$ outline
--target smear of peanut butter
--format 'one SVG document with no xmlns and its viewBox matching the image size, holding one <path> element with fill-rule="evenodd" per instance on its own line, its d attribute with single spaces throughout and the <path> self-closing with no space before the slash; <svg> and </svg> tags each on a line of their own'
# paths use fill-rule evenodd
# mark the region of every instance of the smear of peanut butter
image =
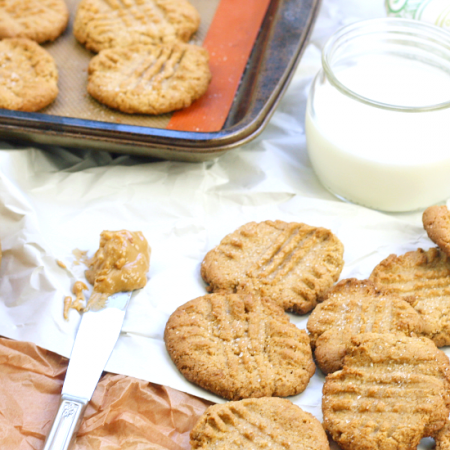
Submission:
<svg viewBox="0 0 450 450">
<path fill-rule="evenodd" d="M 88 263 L 89 268 L 85 273 L 87 280 L 94 286 L 93 291 L 85 310 L 102 308 L 109 296 L 119 292 L 130 291 L 144 287 L 147 281 L 147 273 L 149 269 L 150 253 L 150 248 L 142 232 L 132 232 L 125 230 L 118 231 L 102 231 L 100 238 L 100 244 L 99 248 L 93 257 Z"/>
<path fill-rule="evenodd" d="M 68 316 L 72 303 L 72 297 L 70 296 L 66 296 L 64 299 L 64 313 L 63 313 L 65 321 L 66 320 L 68 320 Z"/>
<path fill-rule="evenodd" d="M 75 309 L 80 312 L 84 311 L 84 307 L 85 297 L 83 293 L 84 290 L 89 290 L 85 283 L 81 281 L 76 281 L 73 286 L 72 291 L 75 296 L 75 300 L 72 300 L 72 297 L 68 296 L 64 298 L 64 318 L 68 321 L 68 314 L 70 309 Z"/>
<path fill-rule="evenodd" d="M 83 251 L 77 248 L 72 251 L 72 253 L 75 258 L 73 265 L 80 265 L 80 263 L 84 263 L 84 264 L 88 265 L 89 259 L 87 256 L 87 251 Z"/>
</svg>

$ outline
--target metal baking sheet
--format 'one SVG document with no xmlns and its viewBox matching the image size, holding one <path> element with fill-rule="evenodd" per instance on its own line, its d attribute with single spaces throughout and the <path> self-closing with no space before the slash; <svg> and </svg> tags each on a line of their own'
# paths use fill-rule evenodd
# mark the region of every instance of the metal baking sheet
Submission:
<svg viewBox="0 0 450 450">
<path fill-rule="evenodd" d="M 93 54 L 77 43 L 72 33 L 72 25 L 78 0 L 67 0 L 71 15 L 68 30 L 58 39 L 44 47 L 55 57 L 60 73 L 59 84 L 60 92 L 56 101 L 39 113 L 27 113 L 0 109 L 0 131 L 2 138 L 15 141 L 88 148 L 175 160 L 190 161 L 203 161 L 216 157 L 229 150 L 250 141 L 263 130 L 288 84 L 294 69 L 299 61 L 318 12 L 320 0 L 272 0 L 270 4 L 251 54 L 230 112 L 223 128 L 217 132 L 205 133 L 165 130 L 171 114 L 158 116 L 128 115 L 110 109 L 98 103 L 86 93 L 87 67 Z M 220 0 L 190 0 L 202 15 L 202 24 L 194 39 L 195 43 L 202 43 Z"/>
</svg>

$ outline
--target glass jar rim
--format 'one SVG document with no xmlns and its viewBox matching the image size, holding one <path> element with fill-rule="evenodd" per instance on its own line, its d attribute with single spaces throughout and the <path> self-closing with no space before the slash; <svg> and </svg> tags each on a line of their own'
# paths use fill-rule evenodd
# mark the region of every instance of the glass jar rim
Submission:
<svg viewBox="0 0 450 450">
<path fill-rule="evenodd" d="M 374 100 L 359 94 L 346 86 L 337 78 L 331 66 L 331 59 L 336 49 L 342 44 L 348 42 L 351 37 L 358 39 L 356 33 L 363 30 L 365 35 L 379 33 L 388 33 L 390 32 L 407 36 L 413 33 L 415 37 L 419 37 L 439 45 L 448 53 L 450 58 L 450 32 L 431 24 L 415 20 L 400 18 L 379 18 L 359 21 L 343 27 L 337 31 L 329 38 L 324 47 L 322 53 L 322 67 L 327 77 L 331 84 L 344 94 L 366 104 L 384 109 L 406 112 L 421 112 L 438 110 L 450 108 L 450 100 L 437 104 L 422 106 L 410 106 L 394 105 Z"/>
</svg>

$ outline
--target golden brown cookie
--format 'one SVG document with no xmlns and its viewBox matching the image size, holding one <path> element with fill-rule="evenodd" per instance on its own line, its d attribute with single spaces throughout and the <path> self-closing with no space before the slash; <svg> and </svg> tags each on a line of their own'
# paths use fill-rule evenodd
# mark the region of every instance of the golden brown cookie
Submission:
<svg viewBox="0 0 450 450">
<path fill-rule="evenodd" d="M 433 342 L 426 338 L 409 337 L 399 334 L 376 334 L 368 333 L 355 336 L 345 359 L 343 369 L 327 376 L 323 389 L 323 399 L 322 406 L 325 428 L 343 450 L 382 450 L 415 449 L 423 437 L 434 436 L 444 425 L 449 413 L 450 401 L 450 366 L 447 356 L 435 346 Z"/>
<path fill-rule="evenodd" d="M 81 0 L 78 7 L 74 24 L 74 34 L 77 40 L 87 48 L 95 52 L 114 47 L 127 47 L 137 44 L 149 45 L 178 40 L 187 42 L 198 29 L 200 22 L 200 16 L 196 9 L 186 0 L 133 0 L 127 1 L 105 0 Z"/>
<path fill-rule="evenodd" d="M 178 308 L 170 317 L 167 323 L 164 337 L 167 351 L 180 372 L 190 381 L 220 396 L 230 400 L 254 397 L 279 396 L 283 397 L 298 394 L 305 389 L 315 370 L 308 335 L 291 323 L 283 310 L 266 299 L 262 299 L 256 296 L 232 294 L 210 294 L 190 301 Z"/>
<path fill-rule="evenodd" d="M 102 51 L 92 59 L 89 65 L 89 71 L 88 92 L 98 101 L 110 107 L 126 113 L 161 114 L 184 108 L 203 95 L 206 91 L 211 78 L 208 62 L 209 58 L 206 50 L 200 47 L 179 42 L 157 45 L 137 45 L 127 48 L 115 48 Z"/>
<path fill-rule="evenodd" d="M 442 251 L 450 256 L 450 213 L 446 206 L 431 206 L 424 211 L 422 218 L 424 227 L 430 239 L 439 246 Z"/>
<path fill-rule="evenodd" d="M 435 450 L 450 450 L 450 421 L 447 421 L 445 425 L 439 432 L 436 438 L 436 446 Z"/>
<path fill-rule="evenodd" d="M 438 347 L 450 345 L 450 258 L 437 248 L 432 248 L 426 251 L 419 249 L 400 256 L 391 255 L 376 266 L 370 277 L 377 287 L 387 292 L 396 294 L 413 305 L 416 311 L 422 316 L 425 327 L 423 334 L 433 340 Z"/>
<path fill-rule="evenodd" d="M 293 404 L 289 400 L 276 398 L 262 398 L 258 399 L 249 399 L 210 406 L 199 420 L 191 432 L 191 441 L 192 449 L 237 450 L 287 450 L 329 450 L 328 440 L 321 424 L 315 417 Z"/>
<path fill-rule="evenodd" d="M 364 333 L 393 333 L 400 332 L 406 335 L 413 333 L 421 334 L 423 327 L 422 318 L 410 305 L 399 297 L 391 294 L 384 294 L 376 288 L 374 284 L 368 280 L 358 280 L 354 278 L 343 280 L 329 290 L 322 303 L 315 308 L 309 317 L 307 326 L 309 333 L 317 364 L 324 373 L 330 373 L 342 368 L 344 357 L 353 335 Z"/>
<path fill-rule="evenodd" d="M 20 38 L 13 38 L 0 40 L 0 108 L 13 110 L 33 112 L 41 109 L 50 104 L 56 97 L 58 93 L 57 83 L 58 79 L 57 67 L 51 55 L 36 43 L 28 39 Z"/>
<path fill-rule="evenodd" d="M 52 41 L 62 34 L 67 25 L 69 17 L 69 13 L 64 0 L 0 0 L 0 38 L 27 38 L 40 43 L 47 41 Z"/>
<path fill-rule="evenodd" d="M 338 278 L 343 267 L 343 245 L 335 235 L 327 229 L 314 227 L 300 223 L 288 223 L 279 220 L 257 223 L 251 221 L 225 237 L 217 247 L 207 253 L 201 267 L 201 275 L 205 282 L 209 284 L 208 292 L 256 292 L 271 299 L 286 310 L 301 314 L 306 313 L 315 307 L 319 298 Z"/>
</svg>

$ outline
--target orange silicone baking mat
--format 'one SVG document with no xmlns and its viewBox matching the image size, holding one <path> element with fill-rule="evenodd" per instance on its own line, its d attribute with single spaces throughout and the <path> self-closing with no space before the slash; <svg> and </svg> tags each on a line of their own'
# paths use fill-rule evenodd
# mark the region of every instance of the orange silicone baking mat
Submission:
<svg viewBox="0 0 450 450">
<path fill-rule="evenodd" d="M 64 34 L 55 41 L 44 46 L 56 60 L 59 72 L 59 86 L 60 92 L 55 102 L 40 112 L 50 115 L 155 128 L 165 128 L 170 124 L 171 129 L 198 131 L 199 126 L 204 131 L 215 131 L 221 128 L 226 118 L 246 63 L 266 10 L 271 0 L 190 0 L 201 14 L 201 26 L 190 42 L 200 45 L 204 42 L 210 52 L 213 80 L 203 102 L 184 112 L 171 121 L 172 114 L 156 116 L 125 114 L 106 107 L 90 97 L 86 90 L 87 82 L 87 70 L 90 60 L 95 55 L 78 43 L 73 35 L 72 26 L 79 0 L 66 0 L 70 13 L 69 25 Z"/>
<path fill-rule="evenodd" d="M 237 89 L 268 6 L 271 0 L 221 0 L 203 44 L 210 54 L 210 66 L 212 74 L 212 80 L 205 95 L 188 108 L 174 113 L 167 128 L 175 130 L 209 132 L 218 131 L 222 129 L 234 99 Z"/>
</svg>

